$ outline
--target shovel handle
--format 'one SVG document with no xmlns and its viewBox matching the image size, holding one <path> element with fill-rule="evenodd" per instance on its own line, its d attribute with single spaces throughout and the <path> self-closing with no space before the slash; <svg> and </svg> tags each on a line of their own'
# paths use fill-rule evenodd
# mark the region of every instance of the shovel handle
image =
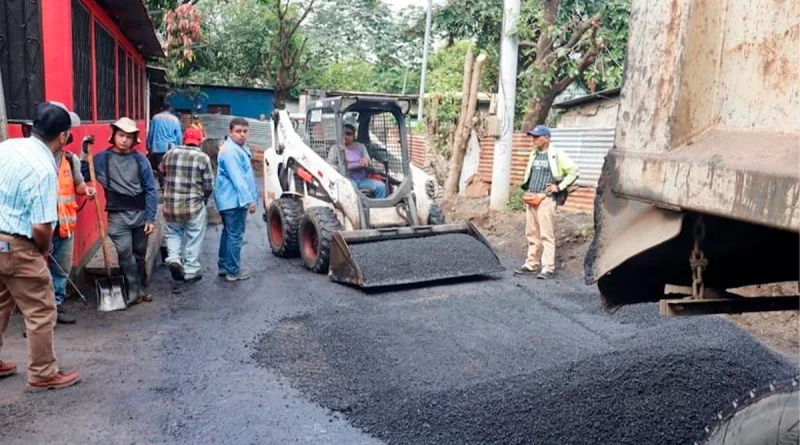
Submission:
<svg viewBox="0 0 800 445">
<path fill-rule="evenodd" d="M 99 233 L 107 277 L 111 277 L 111 273 L 108 249 L 106 241 L 106 235 L 102 211 L 99 200 L 96 196 L 94 200 Z M 96 186 L 97 184 L 92 148 L 94 143 L 88 142 L 87 161 L 89 167 L 90 179 Z"/>
</svg>

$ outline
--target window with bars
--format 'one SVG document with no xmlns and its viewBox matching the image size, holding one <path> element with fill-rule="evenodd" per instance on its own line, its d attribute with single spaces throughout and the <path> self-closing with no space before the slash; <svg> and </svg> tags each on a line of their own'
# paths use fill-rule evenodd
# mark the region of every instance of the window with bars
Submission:
<svg viewBox="0 0 800 445">
<path fill-rule="evenodd" d="M 115 107 L 116 103 L 115 66 L 115 54 L 116 42 L 107 30 L 98 23 L 95 23 L 95 48 L 96 82 L 97 120 L 114 120 L 116 112 Z"/>
<path fill-rule="evenodd" d="M 124 50 L 121 46 L 118 46 L 117 53 L 118 67 L 117 90 L 118 103 L 117 108 L 118 118 L 125 116 L 126 104 L 127 99 L 126 90 L 126 70 L 127 66 L 126 61 L 126 54 Z"/>
<path fill-rule="evenodd" d="M 75 106 L 75 111 L 82 120 L 92 121 L 92 76 L 91 65 L 92 61 L 91 46 L 91 18 L 89 12 L 79 0 L 72 0 L 72 39 L 73 61 L 73 95 Z"/>
<path fill-rule="evenodd" d="M 23 120 L 32 119 L 36 105 L 44 100 L 44 78 L 39 1 L 0 1 L 0 67 L 6 104 L 7 118 L 11 120 Z"/>
</svg>

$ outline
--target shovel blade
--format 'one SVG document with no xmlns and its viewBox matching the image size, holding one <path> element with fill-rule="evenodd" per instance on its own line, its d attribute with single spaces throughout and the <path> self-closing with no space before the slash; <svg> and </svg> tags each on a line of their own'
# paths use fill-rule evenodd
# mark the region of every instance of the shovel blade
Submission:
<svg viewBox="0 0 800 445">
<path fill-rule="evenodd" d="M 121 277 L 109 277 L 96 280 L 96 287 L 98 303 L 98 310 L 104 312 L 108 312 L 127 309 L 127 303 L 124 291 L 124 279 Z"/>
</svg>

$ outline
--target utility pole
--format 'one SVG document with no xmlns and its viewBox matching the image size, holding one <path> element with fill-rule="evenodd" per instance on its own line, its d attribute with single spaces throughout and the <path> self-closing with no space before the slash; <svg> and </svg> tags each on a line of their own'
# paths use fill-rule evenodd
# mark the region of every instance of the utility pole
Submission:
<svg viewBox="0 0 800 445">
<path fill-rule="evenodd" d="M 500 134 L 495 143 L 493 158 L 493 167 L 490 200 L 490 208 L 497 210 L 502 210 L 506 207 L 509 197 L 511 165 L 512 157 L 512 144 L 514 128 L 518 56 L 518 42 L 514 34 L 516 30 L 520 14 L 520 0 L 504 0 L 504 18 L 501 39 L 500 77 L 498 87 L 498 117 L 500 125 Z"/>
<path fill-rule="evenodd" d="M 426 25 L 424 43 L 422 69 L 420 87 L 420 93 L 418 103 L 418 112 L 417 114 L 418 122 L 424 122 L 424 117 L 423 112 L 426 81 L 427 63 L 430 39 L 432 16 L 432 4 L 433 0 L 428 0 L 426 16 Z"/>
</svg>

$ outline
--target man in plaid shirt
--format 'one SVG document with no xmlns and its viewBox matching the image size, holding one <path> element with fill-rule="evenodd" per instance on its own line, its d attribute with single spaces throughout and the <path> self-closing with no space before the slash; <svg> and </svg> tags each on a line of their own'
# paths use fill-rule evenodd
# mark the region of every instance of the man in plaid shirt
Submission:
<svg viewBox="0 0 800 445">
<path fill-rule="evenodd" d="M 213 190 L 214 176 L 209 156 L 200 150 L 199 146 L 202 140 L 202 133 L 197 128 L 188 128 L 182 137 L 185 145 L 175 147 L 166 153 L 159 168 L 165 178 L 164 197 L 164 216 L 167 224 L 165 233 L 168 253 L 166 261 L 173 278 L 177 281 L 193 282 L 202 279 L 201 268 L 198 260 L 207 226 L 207 216 L 206 203 Z M 181 246 L 185 237 L 185 247 Z"/>
</svg>

